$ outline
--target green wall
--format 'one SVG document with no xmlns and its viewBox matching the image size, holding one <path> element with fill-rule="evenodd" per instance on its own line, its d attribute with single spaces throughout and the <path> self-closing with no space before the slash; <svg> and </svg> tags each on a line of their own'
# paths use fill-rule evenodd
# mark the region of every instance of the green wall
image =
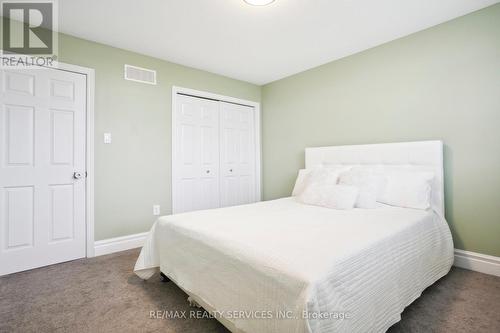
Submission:
<svg viewBox="0 0 500 333">
<path fill-rule="evenodd" d="M 290 195 L 298 168 L 304 167 L 304 148 L 310 146 L 371 143 L 436 139 L 445 140 L 446 215 L 454 236 L 455 247 L 500 257 L 500 4 L 485 9 L 366 51 L 307 71 L 264 86 L 262 91 L 263 113 L 263 179 L 265 200 Z"/>
<path fill-rule="evenodd" d="M 171 90 L 173 85 L 212 92 L 259 102 L 261 90 L 258 86 L 119 49 L 61 34 L 59 41 L 59 61 L 95 69 L 95 236 L 96 240 L 148 231 L 155 219 L 152 213 L 152 204 L 161 204 L 161 214 L 169 214 L 171 210 Z M 158 85 L 154 86 L 123 80 L 124 63 L 157 70 Z M 113 144 L 103 144 L 103 132 L 112 132 Z"/>
</svg>

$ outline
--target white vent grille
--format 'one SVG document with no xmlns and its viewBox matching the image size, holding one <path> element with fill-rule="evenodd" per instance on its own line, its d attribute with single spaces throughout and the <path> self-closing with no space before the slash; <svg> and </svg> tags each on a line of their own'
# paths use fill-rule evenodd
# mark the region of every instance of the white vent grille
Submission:
<svg viewBox="0 0 500 333">
<path fill-rule="evenodd" d="M 125 65 L 124 72 L 125 72 L 124 77 L 127 80 L 139 82 L 149 84 L 156 85 L 156 71 L 139 67 L 129 65 Z"/>
</svg>

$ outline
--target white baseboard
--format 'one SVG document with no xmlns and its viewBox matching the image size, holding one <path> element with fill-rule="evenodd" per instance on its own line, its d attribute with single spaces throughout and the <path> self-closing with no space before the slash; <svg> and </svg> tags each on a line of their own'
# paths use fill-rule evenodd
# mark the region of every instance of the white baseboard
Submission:
<svg viewBox="0 0 500 333">
<path fill-rule="evenodd" d="M 480 272 L 483 273 L 498 276 L 500 276 L 500 257 L 497 257 L 478 253 L 456 249 L 455 248 L 454 255 L 454 266 Z"/>
<path fill-rule="evenodd" d="M 95 241 L 94 246 L 95 257 L 96 256 L 104 255 L 136 248 L 143 246 L 147 236 L 149 232 L 146 232 L 119 237 L 113 238 L 103 240 Z"/>
</svg>

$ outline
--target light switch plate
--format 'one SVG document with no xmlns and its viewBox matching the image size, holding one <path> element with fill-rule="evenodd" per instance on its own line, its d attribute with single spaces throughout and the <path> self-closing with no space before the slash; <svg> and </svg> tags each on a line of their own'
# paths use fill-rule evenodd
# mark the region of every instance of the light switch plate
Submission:
<svg viewBox="0 0 500 333">
<path fill-rule="evenodd" d="M 160 214 L 160 205 L 153 205 L 153 215 L 155 216 L 159 216 Z"/>
<path fill-rule="evenodd" d="M 106 144 L 110 144 L 112 142 L 112 138 L 111 133 L 104 133 L 104 143 Z"/>
</svg>

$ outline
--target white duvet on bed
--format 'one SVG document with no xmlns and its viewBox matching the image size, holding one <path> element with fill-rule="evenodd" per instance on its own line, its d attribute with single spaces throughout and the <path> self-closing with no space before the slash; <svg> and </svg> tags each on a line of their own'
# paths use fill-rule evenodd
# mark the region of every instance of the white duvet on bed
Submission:
<svg viewBox="0 0 500 333">
<path fill-rule="evenodd" d="M 434 212 L 381 205 L 375 209 L 337 210 L 301 204 L 294 197 L 254 204 L 161 217 L 152 228 L 135 267 L 136 274 L 144 279 L 151 277 L 158 268 L 185 290 L 197 296 L 240 329 L 246 332 L 383 332 L 399 320 L 402 310 L 419 296 L 423 290 L 448 272 L 453 262 L 453 243 L 447 223 Z"/>
</svg>

